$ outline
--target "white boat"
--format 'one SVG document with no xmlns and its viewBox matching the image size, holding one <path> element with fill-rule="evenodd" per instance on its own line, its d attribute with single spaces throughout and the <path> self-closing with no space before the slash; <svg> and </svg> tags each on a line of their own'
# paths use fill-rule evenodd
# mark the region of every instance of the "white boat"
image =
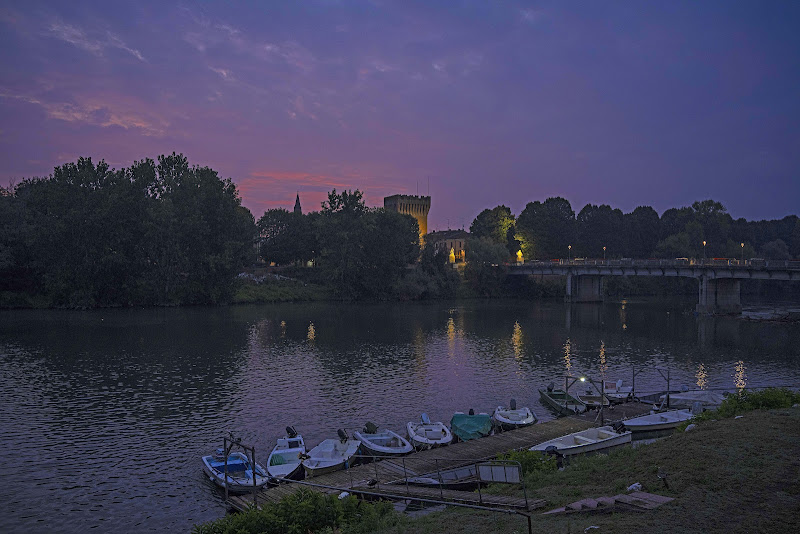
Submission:
<svg viewBox="0 0 800 534">
<path fill-rule="evenodd" d="M 683 422 L 689 420 L 693 415 L 690 410 L 669 410 L 671 411 L 657 412 L 622 421 L 626 428 L 635 432 L 640 431 L 648 431 L 667 430 L 675 428 Z"/>
<path fill-rule="evenodd" d="M 310 477 L 349 468 L 354 457 L 358 451 L 361 444 L 360 440 L 350 439 L 343 430 L 338 430 L 340 439 L 327 439 L 309 451 L 306 458 L 301 462 L 307 477 Z"/>
<path fill-rule="evenodd" d="M 418 449 L 426 449 L 449 444 L 452 440 L 452 435 L 449 429 L 441 422 L 432 423 L 427 415 L 423 412 L 420 423 L 411 422 L 407 423 L 407 430 L 409 440 L 414 447 Z"/>
<path fill-rule="evenodd" d="M 604 395 L 600 395 L 591 391 L 588 391 L 584 394 L 576 394 L 576 396 L 581 402 L 585 404 L 588 409 L 596 409 L 602 407 L 600 406 L 606 407 L 610 406 L 610 400 Z"/>
<path fill-rule="evenodd" d="M 504 430 L 508 430 L 534 424 L 538 419 L 528 407 L 517 408 L 515 399 L 511 399 L 508 409 L 499 405 L 494 411 L 492 415 L 492 420 L 495 425 Z"/>
<path fill-rule="evenodd" d="M 545 451 L 550 447 L 554 447 L 560 455 L 567 456 L 603 450 L 631 443 L 631 431 L 619 432 L 615 431 L 610 425 L 597 428 L 591 428 L 583 431 L 577 432 L 544 442 L 530 448 L 531 451 Z"/>
<path fill-rule="evenodd" d="M 610 401 L 616 403 L 623 402 L 629 399 L 633 396 L 633 386 L 623 386 L 623 380 L 620 379 L 615 382 L 604 382 L 604 394 Z"/>
<path fill-rule="evenodd" d="M 223 449 L 217 449 L 215 454 L 202 457 L 204 471 L 211 481 L 221 488 L 227 487 L 230 493 L 245 493 L 264 486 L 268 480 L 267 471 L 261 466 L 255 463 L 255 482 L 253 471 L 253 463 L 243 452 L 231 452 L 227 458 L 227 466 Z"/>
<path fill-rule="evenodd" d="M 383 456 L 399 456 L 407 454 L 414 450 L 410 442 L 398 434 L 390 430 L 379 430 L 377 426 L 368 422 L 363 431 L 354 431 L 354 438 L 362 442 L 362 453 L 366 455 Z"/>
<path fill-rule="evenodd" d="M 276 445 L 270 454 L 267 461 L 267 470 L 270 476 L 278 481 L 282 479 L 298 480 L 302 478 L 303 470 L 302 463 L 302 457 L 307 451 L 302 436 L 297 433 L 293 427 L 287 427 L 287 436 L 283 438 L 279 438 Z"/>
</svg>

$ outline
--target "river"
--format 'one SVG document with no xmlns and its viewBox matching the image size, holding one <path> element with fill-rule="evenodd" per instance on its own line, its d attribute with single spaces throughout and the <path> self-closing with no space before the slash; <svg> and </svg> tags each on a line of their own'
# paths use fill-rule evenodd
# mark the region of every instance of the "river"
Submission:
<svg viewBox="0 0 800 534">
<path fill-rule="evenodd" d="M 255 447 L 262 462 L 287 425 L 295 425 L 310 447 L 344 428 L 352 432 L 368 421 L 398 431 L 425 411 L 435 420 L 449 421 L 454 411 L 486 411 L 515 398 L 519 406 L 529 405 L 543 421 L 554 417 L 539 404 L 537 389 L 551 382 L 562 385 L 564 374 L 630 382 L 635 367 L 638 392 L 664 390 L 667 383 L 656 368 L 668 369 L 672 387 L 728 388 L 800 384 L 800 325 L 727 318 L 694 317 L 692 300 L 644 300 L 568 306 L 556 301 L 478 301 L 422 303 L 352 304 L 323 303 L 205 308 L 98 310 L 90 311 L 22 310 L 0 311 L 0 424 L 3 483 L 0 487 L 0 532 L 85 532 L 95 527 L 103 532 L 190 531 L 193 525 L 220 517 L 226 512 L 221 495 L 201 473 L 200 457 L 221 446 L 222 435 L 231 430 Z M 764 306 L 745 305 L 746 313 L 763 316 Z"/>
</svg>

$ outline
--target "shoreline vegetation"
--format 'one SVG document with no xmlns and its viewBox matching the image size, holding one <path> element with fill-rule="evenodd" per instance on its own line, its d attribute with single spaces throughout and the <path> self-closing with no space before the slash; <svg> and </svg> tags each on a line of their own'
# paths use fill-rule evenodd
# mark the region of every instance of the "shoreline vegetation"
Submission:
<svg viewBox="0 0 800 534">
<path fill-rule="evenodd" d="M 667 529 L 684 533 L 793 532 L 797 525 L 797 505 L 800 494 L 800 392 L 772 388 L 728 397 L 718 410 L 706 412 L 691 422 L 695 427 L 686 431 L 688 423 L 666 438 L 650 444 L 614 450 L 608 454 L 576 458 L 561 472 L 550 462 L 531 457 L 539 453 L 511 453 L 521 460 L 528 497 L 546 499 L 548 507 L 531 512 L 534 532 L 566 533 L 587 531 L 594 532 L 662 533 Z M 352 496 L 340 500 L 335 496 L 325 496 L 303 489 L 280 502 L 268 505 L 262 510 L 230 515 L 195 527 L 194 534 L 254 534 L 286 532 L 358 534 L 372 531 L 377 534 L 433 534 L 455 532 L 475 533 L 494 532 L 500 533 L 527 532 L 527 521 L 521 516 L 451 507 L 412 518 L 393 511 L 391 504 L 362 502 Z M 643 512 L 578 513 L 547 516 L 540 513 L 589 497 L 609 496 L 626 492 L 627 487 L 638 482 L 645 491 L 676 499 L 656 509 Z M 495 485 L 483 490 L 500 494 L 511 492 L 506 486 Z"/>
<path fill-rule="evenodd" d="M 433 232 L 421 237 L 417 219 L 390 209 L 366 207 L 361 190 L 330 191 L 318 211 L 270 209 L 257 218 L 243 205 L 236 185 L 209 167 L 191 166 L 182 153 L 135 161 L 129 168 L 116 169 L 84 157 L 56 168 L 51 175 L 0 187 L 0 308 L 49 308 L 72 309 L 205 305 L 322 300 L 364 301 L 387 300 L 407 301 L 464 298 L 550 298 L 564 295 L 564 280 L 506 275 L 505 265 L 520 260 L 550 260 L 554 258 L 673 258 L 704 257 L 787 259 L 800 258 L 800 218 L 793 214 L 771 222 L 734 219 L 720 202 L 705 200 L 659 214 L 650 206 L 640 206 L 628 214 L 607 205 L 587 205 L 576 214 L 568 200 L 558 197 L 529 202 L 517 217 L 504 205 L 479 212 L 467 232 Z M 646 280 L 610 277 L 605 288 L 609 296 L 695 293 L 698 285 L 693 280 Z M 239 277 L 258 265 L 275 265 L 280 274 L 300 281 L 260 284 Z M 745 291 L 778 291 L 754 280 Z M 460 249 L 457 261 L 453 247 Z M 789 291 L 800 291 L 796 283 Z"/>
</svg>

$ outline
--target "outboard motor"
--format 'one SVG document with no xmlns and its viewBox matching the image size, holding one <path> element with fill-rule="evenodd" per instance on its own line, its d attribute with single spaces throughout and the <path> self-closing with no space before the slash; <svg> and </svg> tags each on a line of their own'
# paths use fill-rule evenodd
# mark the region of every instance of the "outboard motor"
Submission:
<svg viewBox="0 0 800 534">
<path fill-rule="evenodd" d="M 421 418 L 422 422 L 425 424 L 431 424 L 431 421 L 429 417 L 426 413 L 422 413 Z"/>
<path fill-rule="evenodd" d="M 287 426 L 286 429 L 287 435 L 289 438 L 293 438 L 297 437 L 298 433 L 297 432 L 293 426 Z"/>
<path fill-rule="evenodd" d="M 468 414 L 468 415 L 473 416 L 475 415 L 474 409 L 470 408 Z"/>
<path fill-rule="evenodd" d="M 549 392 L 553 392 L 555 386 L 553 382 L 552 381 L 549 385 L 548 383 L 547 390 Z"/>
<path fill-rule="evenodd" d="M 367 422 L 365 425 L 364 429 L 364 433 L 367 434 L 376 434 L 378 431 L 378 426 L 371 422 Z"/>
<path fill-rule="evenodd" d="M 343 429 L 338 429 L 337 432 L 341 442 L 344 443 L 348 440 L 348 436 L 345 430 Z"/>
<path fill-rule="evenodd" d="M 512 410 L 516 410 L 516 402 L 514 398 L 510 399 L 510 409 Z"/>
</svg>

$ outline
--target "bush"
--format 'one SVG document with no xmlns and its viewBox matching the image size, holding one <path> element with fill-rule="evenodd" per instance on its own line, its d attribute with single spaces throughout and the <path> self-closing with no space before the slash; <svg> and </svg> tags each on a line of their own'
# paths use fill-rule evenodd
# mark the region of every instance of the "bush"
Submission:
<svg viewBox="0 0 800 534">
<path fill-rule="evenodd" d="M 525 449 L 523 450 L 506 452 L 498 456 L 499 460 L 520 462 L 522 471 L 524 477 L 532 473 L 551 471 L 557 471 L 557 465 L 555 457 L 541 452 Z"/>
<path fill-rule="evenodd" d="M 301 534 L 341 530 L 355 533 L 372 531 L 400 520 L 394 512 L 392 505 L 387 502 L 369 503 L 361 501 L 352 496 L 342 499 L 332 495 L 324 495 L 306 488 L 302 488 L 276 503 L 267 503 L 260 509 L 232 515 L 193 528 L 194 534 Z"/>
<path fill-rule="evenodd" d="M 800 393 L 794 392 L 785 388 L 768 388 L 760 391 L 748 391 L 728 396 L 716 410 L 709 410 L 693 418 L 693 421 L 703 421 L 707 420 L 733 417 L 744 412 L 760 409 L 779 409 L 788 408 L 795 404 L 800 402 Z"/>
</svg>

